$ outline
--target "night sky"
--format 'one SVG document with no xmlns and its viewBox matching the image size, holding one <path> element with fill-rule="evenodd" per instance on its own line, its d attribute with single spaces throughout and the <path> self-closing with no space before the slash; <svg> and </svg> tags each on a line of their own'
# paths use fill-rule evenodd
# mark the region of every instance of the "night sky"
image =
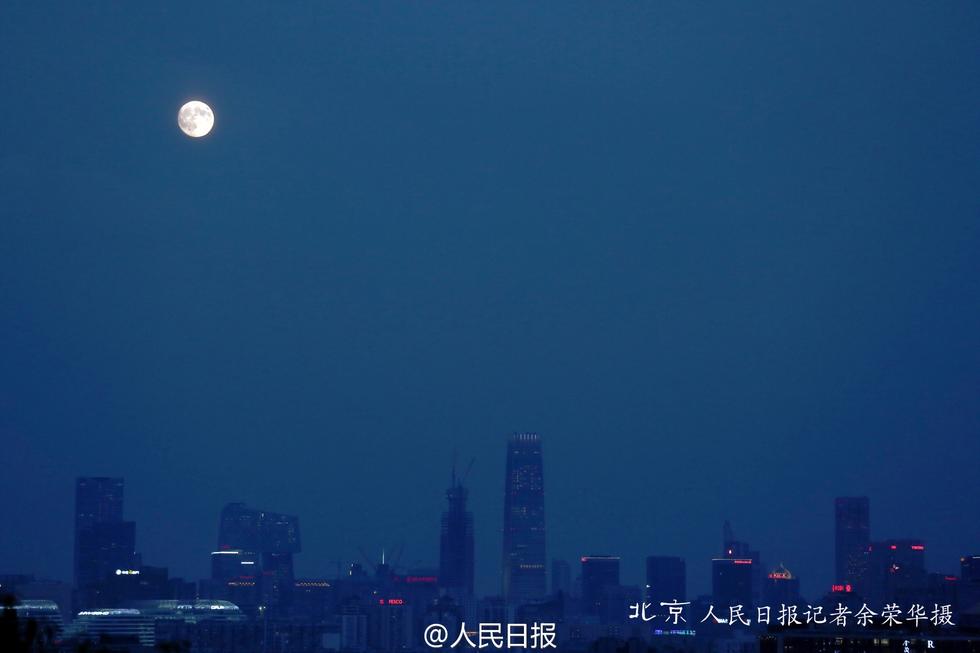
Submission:
<svg viewBox="0 0 980 653">
<path fill-rule="evenodd" d="M 455 448 L 461 466 L 476 457 L 469 480 L 477 537 L 477 590 L 499 592 L 505 442 L 511 431 L 538 431 L 544 439 L 549 556 L 623 555 L 623 582 L 640 583 L 643 556 L 686 555 L 691 594 L 709 590 L 709 558 L 720 552 L 723 519 L 773 566 L 783 561 L 816 599 L 831 583 L 834 495 L 870 495 L 873 537 L 921 536 L 931 569 L 957 572 L 960 554 L 980 552 L 980 4 L 972 3 L 529 3 L 491 2 L 223 5 L 5 2 L 0 15 L 0 569 L 70 580 L 74 476 L 121 475 L 143 560 L 193 579 L 206 576 L 221 506 L 231 499 L 301 516 L 300 575 L 332 575 L 340 561 L 405 545 L 401 565 L 437 565 L 439 521 Z M 218 120 L 210 137 L 194 141 L 176 129 L 176 110 L 192 97 L 208 101 Z"/>
</svg>

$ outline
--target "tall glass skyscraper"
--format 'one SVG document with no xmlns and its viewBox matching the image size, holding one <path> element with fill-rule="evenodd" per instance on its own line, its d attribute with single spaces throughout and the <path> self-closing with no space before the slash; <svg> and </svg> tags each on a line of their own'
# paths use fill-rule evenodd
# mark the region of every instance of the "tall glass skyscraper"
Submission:
<svg viewBox="0 0 980 653">
<path fill-rule="evenodd" d="M 139 564 L 135 551 L 135 523 L 123 521 L 123 479 L 110 477 L 81 477 L 76 479 L 74 539 L 74 577 L 76 594 L 75 607 L 80 609 L 94 607 L 101 600 L 100 593 L 102 586 L 116 569 L 130 570 Z"/>
<path fill-rule="evenodd" d="M 865 589 L 868 566 L 868 549 L 870 542 L 870 520 L 869 499 L 865 497 L 838 497 L 835 501 L 835 583 L 849 584 L 862 593 Z"/>
<path fill-rule="evenodd" d="M 503 595 L 508 602 L 517 603 L 546 596 L 546 559 L 543 472 L 541 438 L 535 433 L 515 433 L 510 438 L 507 451 L 504 507 L 503 560 Z"/>
</svg>

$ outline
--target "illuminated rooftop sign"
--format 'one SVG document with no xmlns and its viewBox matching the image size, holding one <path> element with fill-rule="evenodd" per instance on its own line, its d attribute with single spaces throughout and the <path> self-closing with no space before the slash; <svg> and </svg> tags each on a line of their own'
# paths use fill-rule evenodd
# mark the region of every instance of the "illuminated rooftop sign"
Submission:
<svg viewBox="0 0 980 653">
<path fill-rule="evenodd" d="M 411 575 L 401 577 L 401 580 L 406 583 L 425 583 L 434 584 L 438 582 L 438 577 L 429 575 L 425 576 Z M 400 577 L 396 577 L 396 581 L 397 579 Z"/>
</svg>

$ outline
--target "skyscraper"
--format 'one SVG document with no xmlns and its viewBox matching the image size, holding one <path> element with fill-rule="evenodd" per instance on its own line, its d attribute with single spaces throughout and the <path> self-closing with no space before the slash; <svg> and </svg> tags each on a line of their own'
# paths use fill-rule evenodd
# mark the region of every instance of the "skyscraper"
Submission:
<svg viewBox="0 0 980 653">
<path fill-rule="evenodd" d="M 551 594 L 557 594 L 560 592 L 566 594 L 570 592 L 572 587 L 571 570 L 569 563 L 565 560 L 561 559 L 553 559 L 551 566 Z"/>
<path fill-rule="evenodd" d="M 661 602 L 680 601 L 686 601 L 686 564 L 683 558 L 672 556 L 649 556 L 646 560 L 646 598 L 655 608 L 659 608 Z"/>
<path fill-rule="evenodd" d="M 734 560 L 738 558 L 737 566 L 733 567 L 722 563 L 713 564 L 713 573 L 718 572 L 724 578 L 721 584 L 731 588 L 741 582 L 742 576 L 746 574 L 750 575 L 749 588 L 749 595 L 754 603 L 758 605 L 761 600 L 764 581 L 764 575 L 760 552 L 752 549 L 748 542 L 736 539 L 731 523 L 726 520 L 723 525 L 723 538 L 722 559 Z"/>
<path fill-rule="evenodd" d="M 447 490 L 448 510 L 442 514 L 440 544 L 440 567 L 439 582 L 442 588 L 457 596 L 472 596 L 474 588 L 474 543 L 473 514 L 466 509 L 468 492 L 456 475 L 454 467 L 450 488 Z"/>
<path fill-rule="evenodd" d="M 768 573 L 763 590 L 763 601 L 765 605 L 771 605 L 794 604 L 800 600 L 800 580 L 789 571 L 784 565 L 780 565 Z"/>
<path fill-rule="evenodd" d="M 510 438 L 507 450 L 504 507 L 503 558 L 503 593 L 506 600 L 515 603 L 543 597 L 546 593 L 546 563 L 543 473 L 541 438 L 535 433 L 515 433 Z"/>
<path fill-rule="evenodd" d="M 850 584 L 863 594 L 866 590 L 866 578 L 868 566 L 868 549 L 870 542 L 870 520 L 869 499 L 865 497 L 837 497 L 835 501 L 835 577 L 834 582 L 838 584 Z"/>
<path fill-rule="evenodd" d="M 288 604 L 294 581 L 293 555 L 301 550 L 298 517 L 249 508 L 244 503 L 229 503 L 222 510 L 219 527 L 218 551 L 212 554 L 212 580 L 235 588 L 240 581 L 248 582 L 248 578 L 259 576 L 256 572 L 261 571 L 261 582 L 258 587 L 263 603 L 273 607 Z M 255 561 L 260 563 L 260 570 L 252 571 Z M 214 557 L 228 555 L 228 559 Z M 244 572 L 244 566 L 251 568 Z M 235 576 L 224 576 L 229 573 Z"/>
<path fill-rule="evenodd" d="M 918 539 L 890 539 L 868 545 L 867 570 L 865 587 L 858 589 L 870 604 L 903 599 L 900 593 L 918 589 L 919 597 L 924 593 L 927 582 L 927 575 L 925 561 L 925 543 Z"/>
<path fill-rule="evenodd" d="M 980 555 L 968 555 L 961 558 L 961 576 L 958 600 L 960 609 L 968 609 L 980 603 Z"/>
<path fill-rule="evenodd" d="M 76 479 L 74 545 L 74 578 L 76 588 L 90 584 L 95 574 L 93 566 L 95 541 L 90 537 L 96 523 L 116 523 L 122 521 L 123 497 L 123 478 L 97 478 L 81 477 Z"/>
<path fill-rule="evenodd" d="M 76 481 L 74 547 L 74 574 L 76 594 L 76 609 L 97 607 L 101 587 L 117 569 L 130 570 L 139 565 L 135 550 L 135 523 L 123 521 L 123 479 L 104 477 L 78 477 Z"/>
<path fill-rule="evenodd" d="M 752 558 L 714 558 L 712 562 L 712 598 L 715 605 L 728 606 L 742 605 L 747 606 L 753 606 L 753 588 L 754 564 Z"/>
<path fill-rule="evenodd" d="M 590 555 L 581 557 L 582 591 L 583 608 L 586 612 L 592 614 L 599 614 L 607 591 L 620 585 L 620 560 L 619 556 L 597 555 Z"/>
</svg>

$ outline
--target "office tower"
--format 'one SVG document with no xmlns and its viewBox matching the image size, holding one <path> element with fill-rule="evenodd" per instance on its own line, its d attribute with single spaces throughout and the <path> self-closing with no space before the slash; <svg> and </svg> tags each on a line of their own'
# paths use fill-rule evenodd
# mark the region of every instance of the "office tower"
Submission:
<svg viewBox="0 0 980 653">
<path fill-rule="evenodd" d="M 606 594 L 610 589 L 618 587 L 620 583 L 620 560 L 619 556 L 597 555 L 590 555 L 581 557 L 582 589 L 583 608 L 587 614 L 600 614 Z"/>
<path fill-rule="evenodd" d="M 123 478 L 81 477 L 76 480 L 75 504 L 74 571 L 77 610 L 96 607 L 100 599 L 100 590 L 116 569 L 131 570 L 138 566 L 138 559 L 135 552 L 135 523 L 123 521 Z"/>
<path fill-rule="evenodd" d="M 116 523 L 122 521 L 123 499 L 123 478 L 89 478 L 83 477 L 76 479 L 75 504 L 74 558 L 74 578 L 76 588 L 90 585 L 95 579 L 95 572 L 93 568 L 94 552 L 94 543 L 90 535 L 96 523 Z"/>
<path fill-rule="evenodd" d="M 863 594 L 870 604 L 897 600 L 900 596 L 924 591 L 928 583 L 927 574 L 925 567 L 925 543 L 917 539 L 890 539 L 868 545 L 868 566 L 866 590 Z"/>
<path fill-rule="evenodd" d="M 553 559 L 551 567 L 551 594 L 557 594 L 560 592 L 567 595 L 571 592 L 571 569 L 569 564 L 566 560 L 560 559 Z"/>
<path fill-rule="evenodd" d="M 474 588 L 474 541 L 473 514 L 467 510 L 467 499 L 468 493 L 461 480 L 457 478 L 454 468 L 450 487 L 447 491 L 448 510 L 442 514 L 440 545 L 440 563 L 439 582 L 441 587 L 452 595 L 459 597 L 472 596 Z"/>
<path fill-rule="evenodd" d="M 974 606 L 980 604 L 980 555 L 969 555 L 961 557 L 961 565 L 960 584 L 958 600 L 958 605 L 961 610 L 971 609 Z"/>
<path fill-rule="evenodd" d="M 753 596 L 753 577 L 755 564 L 751 558 L 714 558 L 712 562 L 712 599 L 714 605 L 724 608 L 739 605 L 748 607 L 754 605 Z"/>
<path fill-rule="evenodd" d="M 243 503 L 229 503 L 222 509 L 219 525 L 218 550 L 227 550 L 239 548 L 244 550 L 258 552 L 262 549 L 261 537 L 262 511 L 250 509 Z"/>
<path fill-rule="evenodd" d="M 837 497 L 835 501 L 835 584 L 851 585 L 861 594 L 867 591 L 868 546 L 870 542 L 870 516 L 869 499 L 865 497 Z"/>
<path fill-rule="evenodd" d="M 345 606 L 340 616 L 340 644 L 341 650 L 359 653 L 368 650 L 368 616 L 360 611 L 363 609 L 358 606 Z"/>
<path fill-rule="evenodd" d="M 742 565 L 734 575 L 740 578 L 743 574 L 748 573 L 750 577 L 749 586 L 749 594 L 752 604 L 759 604 L 762 599 L 762 590 L 765 578 L 760 553 L 752 549 L 747 542 L 736 539 L 731 524 L 726 520 L 723 525 L 723 542 L 722 559 L 738 559 Z M 745 564 L 746 559 L 751 564 Z M 719 566 L 724 568 L 724 564 Z"/>
<path fill-rule="evenodd" d="M 632 625 L 636 623 L 628 617 L 631 613 L 631 606 L 638 605 L 643 602 L 643 593 L 640 587 L 636 585 L 608 585 L 603 592 L 599 607 L 598 615 L 600 624 L 611 624 Z"/>
<path fill-rule="evenodd" d="M 961 559 L 961 581 L 964 583 L 980 585 L 980 554 L 973 556 L 963 556 Z"/>
<path fill-rule="evenodd" d="M 763 604 L 771 606 L 797 604 L 800 600 L 800 580 L 781 564 L 768 574 L 764 585 L 763 596 Z"/>
<path fill-rule="evenodd" d="M 680 601 L 686 601 L 686 564 L 683 558 L 672 556 L 649 556 L 646 560 L 646 580 L 645 595 L 647 602 L 651 603 L 653 607 L 658 608 L 661 602 Z"/>
<path fill-rule="evenodd" d="M 503 559 L 503 595 L 509 603 L 518 603 L 542 597 L 546 594 L 546 565 L 543 473 L 541 439 L 536 433 L 516 433 L 511 436 L 507 451 L 504 508 Z"/>
<path fill-rule="evenodd" d="M 229 503 L 222 510 L 219 526 L 218 550 L 212 554 L 212 580 L 225 587 L 227 592 L 236 592 L 235 588 L 248 589 L 255 586 L 263 604 L 273 607 L 288 604 L 294 583 L 293 555 L 301 550 L 298 517 L 253 509 L 242 503 Z M 230 558 L 215 558 L 226 555 Z M 261 577 L 260 584 L 254 581 Z M 252 571 L 257 565 L 259 569 Z"/>
<path fill-rule="evenodd" d="M 927 571 L 924 578 L 926 587 L 911 587 L 897 593 L 896 599 L 903 604 L 917 603 L 935 605 L 949 605 L 955 614 L 964 611 L 970 611 L 970 608 L 963 609 L 964 605 L 976 606 L 977 601 L 965 604 L 964 600 L 969 600 L 969 589 L 961 583 L 959 576 Z"/>
<path fill-rule="evenodd" d="M 138 571 L 139 563 L 135 548 L 135 523 L 130 521 L 121 521 L 116 523 L 98 523 L 93 526 L 89 536 L 92 543 L 95 556 L 91 567 L 94 571 L 97 582 L 103 582 L 113 575 L 118 575 L 122 572 L 129 571 Z"/>
<path fill-rule="evenodd" d="M 400 597 L 384 597 L 378 599 L 369 609 L 367 624 L 367 646 L 369 650 L 380 652 L 390 652 L 416 650 L 411 647 L 414 642 L 413 631 L 413 606 Z"/>
</svg>

